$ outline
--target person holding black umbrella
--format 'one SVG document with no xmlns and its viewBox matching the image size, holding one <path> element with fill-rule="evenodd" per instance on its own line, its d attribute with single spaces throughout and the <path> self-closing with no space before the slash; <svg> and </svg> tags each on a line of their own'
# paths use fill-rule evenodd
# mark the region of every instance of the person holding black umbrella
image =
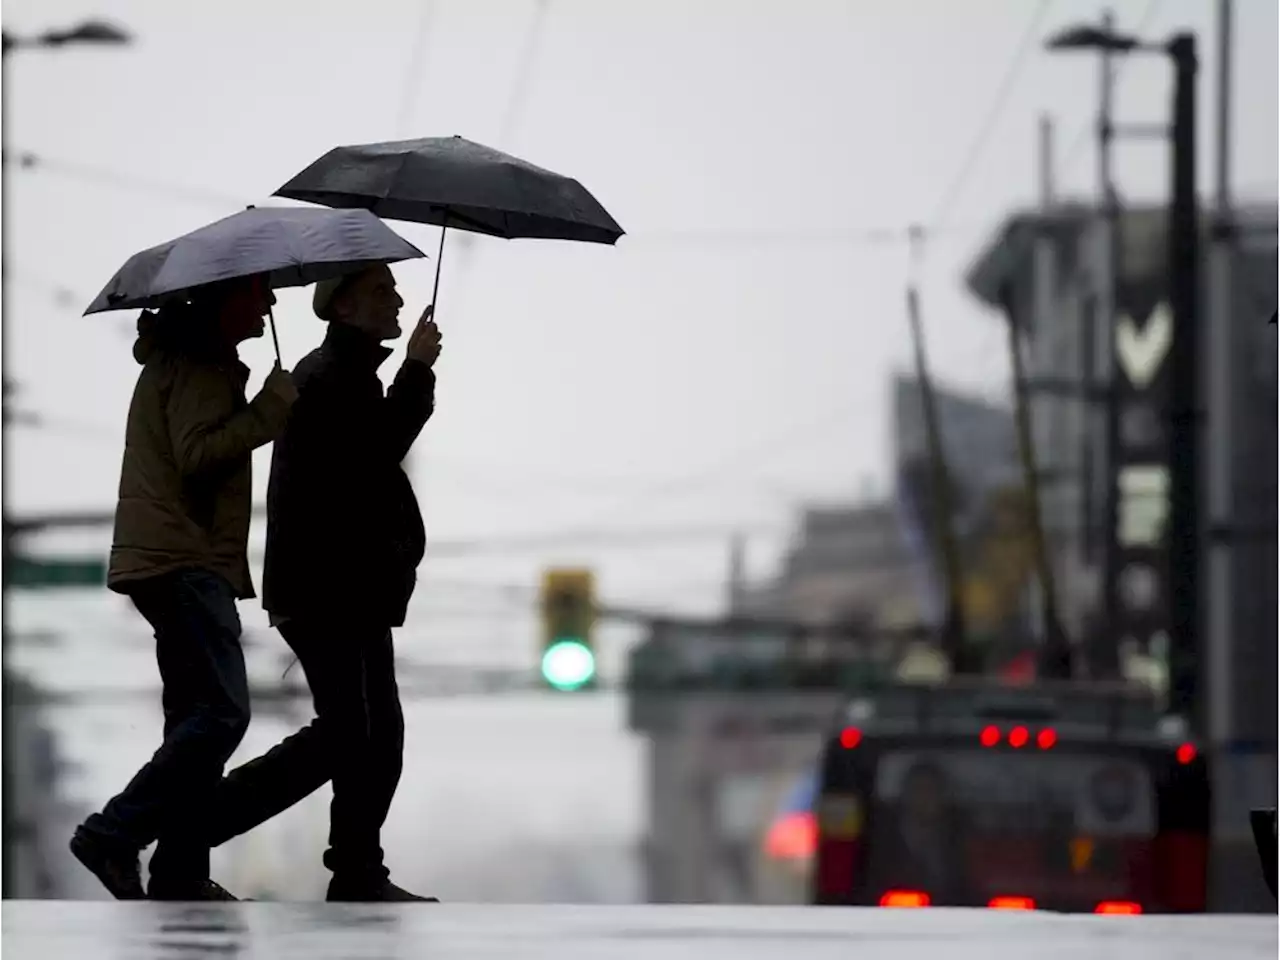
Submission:
<svg viewBox="0 0 1280 960">
<path fill-rule="evenodd" d="M 300 661 L 313 695 L 317 719 L 264 755 L 230 772 L 221 784 L 212 840 L 217 845 L 272 817 L 331 779 L 333 787 L 329 843 L 323 862 L 333 873 L 326 898 L 332 901 L 428 901 L 390 882 L 379 837 L 401 775 L 405 729 L 395 674 L 392 629 L 403 625 L 425 547 L 425 533 L 417 500 L 401 464 L 434 409 L 435 362 L 441 352 L 441 337 L 428 306 L 410 337 L 405 360 L 386 396 L 376 370 L 392 352 L 382 344 L 401 335 L 398 315 L 403 304 L 390 269 L 380 264 L 357 274 L 316 284 L 313 311 L 329 325 L 323 343 L 296 365 L 299 398 L 284 433 L 274 448 L 268 492 L 268 524 L 263 583 L 263 606 Z"/>
<path fill-rule="evenodd" d="M 262 600 L 272 622 L 299 658 L 313 696 L 317 719 L 261 756 L 230 771 L 217 787 L 207 836 L 215 847 L 258 826 L 332 780 L 329 846 L 323 861 L 333 874 L 326 897 L 332 901 L 429 901 L 390 882 L 379 838 L 403 769 L 404 722 L 395 674 L 392 629 L 403 625 L 425 549 L 425 533 L 417 500 L 401 463 L 434 410 L 435 364 L 442 339 L 428 306 L 410 337 L 406 358 L 386 395 L 376 370 L 392 352 L 382 344 L 402 335 L 398 317 L 403 304 L 390 269 L 382 265 L 316 284 L 313 311 L 329 325 L 323 343 L 294 368 L 299 398 L 273 452 L 268 494 L 268 521 Z"/>
<path fill-rule="evenodd" d="M 127 596 L 155 631 L 157 658 L 163 683 L 164 735 L 162 746 L 119 795 L 75 830 L 70 850 L 118 899 L 235 900 L 209 877 L 210 857 L 203 826 L 209 819 L 209 799 L 249 724 L 250 702 L 236 601 L 255 596 L 246 556 L 251 509 L 251 452 L 280 436 L 297 395 L 290 373 L 275 366 L 257 396 L 246 402 L 245 387 L 249 371 L 236 355 L 239 343 L 264 334 L 264 320 L 275 300 L 265 276 L 255 275 L 212 284 L 140 316 L 133 357 L 142 365 L 129 411 L 108 577 L 108 588 Z M 158 837 L 144 895 L 137 853 Z"/>
</svg>

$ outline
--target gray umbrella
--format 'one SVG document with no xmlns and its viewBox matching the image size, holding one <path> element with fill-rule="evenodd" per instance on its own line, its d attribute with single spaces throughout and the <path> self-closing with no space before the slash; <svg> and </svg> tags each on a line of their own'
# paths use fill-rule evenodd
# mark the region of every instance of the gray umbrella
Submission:
<svg viewBox="0 0 1280 960">
<path fill-rule="evenodd" d="M 369 265 L 423 258 L 425 254 L 368 211 L 307 208 L 250 208 L 130 257 L 86 310 L 85 315 L 111 310 L 156 307 L 175 299 L 183 299 L 198 287 L 233 278 L 267 274 L 272 288 L 304 285 L 361 270 Z M 279 361 L 279 346 L 272 317 L 272 332 Z"/>
<path fill-rule="evenodd" d="M 502 238 L 541 238 L 613 244 L 624 234 L 622 228 L 580 183 L 499 151 L 455 136 L 338 147 L 328 152 L 277 190 L 275 195 L 340 208 L 365 208 L 383 217 L 441 226 L 440 253 L 442 257 L 445 231 L 451 227 Z M 438 290 L 440 259 L 438 255 L 433 303 Z"/>
</svg>

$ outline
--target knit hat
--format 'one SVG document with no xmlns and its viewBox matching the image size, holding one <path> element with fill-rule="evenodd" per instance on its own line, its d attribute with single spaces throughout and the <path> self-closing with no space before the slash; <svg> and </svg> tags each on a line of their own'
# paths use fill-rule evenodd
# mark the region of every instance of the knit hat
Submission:
<svg viewBox="0 0 1280 960">
<path fill-rule="evenodd" d="M 313 298 L 313 312 L 322 320 L 328 320 L 327 312 L 331 302 L 346 282 L 359 274 L 357 273 L 324 280 L 316 282 Z"/>
</svg>

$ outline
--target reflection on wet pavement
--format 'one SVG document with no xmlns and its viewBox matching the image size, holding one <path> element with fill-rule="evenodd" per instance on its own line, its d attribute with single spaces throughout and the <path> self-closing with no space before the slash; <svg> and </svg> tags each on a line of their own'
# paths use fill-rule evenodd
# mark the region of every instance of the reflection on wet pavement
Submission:
<svg viewBox="0 0 1280 960">
<path fill-rule="evenodd" d="M 1049 914 L 997 914 L 985 911 L 912 911 L 672 906 L 613 907 L 437 905 L 371 905 L 308 903 L 172 904 L 9 901 L 2 906 L 2 943 L 5 960 L 350 960 L 438 960 L 442 958 L 620 960 L 660 957 L 664 960 L 759 960 L 784 956 L 791 960 L 826 960 L 887 957 L 898 960 L 1044 960 L 1163 960 L 1209 957 L 1219 960 L 1274 960 L 1278 931 L 1273 917 L 1071 917 Z"/>
</svg>

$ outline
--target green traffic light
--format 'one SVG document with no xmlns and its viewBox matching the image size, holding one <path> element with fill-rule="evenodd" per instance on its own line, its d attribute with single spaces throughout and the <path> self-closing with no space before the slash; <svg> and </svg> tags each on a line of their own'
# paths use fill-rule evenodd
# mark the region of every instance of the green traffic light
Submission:
<svg viewBox="0 0 1280 960">
<path fill-rule="evenodd" d="M 566 639 L 555 642 L 544 651 L 541 666 L 543 678 L 552 686 L 559 690 L 570 691 L 579 689 L 590 681 L 595 673 L 595 658 L 591 650 L 580 640 Z"/>
</svg>

